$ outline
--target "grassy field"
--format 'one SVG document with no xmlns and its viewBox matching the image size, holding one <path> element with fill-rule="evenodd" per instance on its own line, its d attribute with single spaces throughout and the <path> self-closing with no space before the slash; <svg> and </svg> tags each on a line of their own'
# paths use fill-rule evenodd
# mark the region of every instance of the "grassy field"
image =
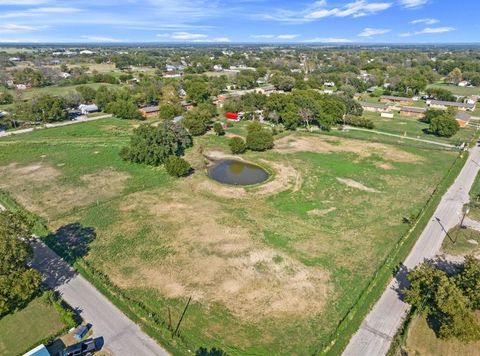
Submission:
<svg viewBox="0 0 480 356">
<path fill-rule="evenodd" d="M 103 85 L 112 86 L 112 84 L 104 83 L 86 83 L 88 84 L 65 86 L 49 86 L 45 87 L 28 89 L 23 91 L 20 91 L 22 99 L 30 99 L 36 96 L 41 95 L 47 94 L 55 96 L 64 96 L 70 92 L 75 91 L 76 88 L 80 86 L 86 86 L 91 87 L 95 89 Z M 11 91 L 14 96 L 16 92 Z"/>
<path fill-rule="evenodd" d="M 0 355 L 15 355 L 23 353 L 36 346 L 45 339 L 58 334 L 66 326 L 57 310 L 50 304 L 44 301 L 39 297 L 30 302 L 27 307 L 13 314 L 4 317 L 0 319 Z"/>
<path fill-rule="evenodd" d="M 418 213 L 452 164 L 458 154 L 430 145 L 405 143 L 393 138 L 380 138 L 369 133 L 359 133 L 357 139 L 345 137 L 343 133 L 319 134 L 281 134 L 274 150 L 263 153 L 246 153 L 242 158 L 263 166 L 274 174 L 266 184 L 247 188 L 224 186 L 209 180 L 205 173 L 205 159 L 202 154 L 223 158 L 227 151 L 227 138 L 229 134 L 244 134 L 244 123 L 228 130 L 226 138 L 208 134 L 198 139 L 185 156 L 195 167 L 195 174 L 183 180 L 170 179 L 162 169 L 130 164 L 122 161 L 118 154 L 135 124 L 117 119 L 104 119 L 0 140 L 0 188 L 7 190 L 17 201 L 46 220 L 53 231 L 73 222 L 95 228 L 97 235 L 86 261 L 108 277 L 131 300 L 141 302 L 165 322 L 170 308 L 174 322 L 178 319 L 188 298 L 193 300 L 181 327 L 181 342 L 193 350 L 201 346 L 217 346 L 233 354 L 311 354 L 325 346 L 337 325 L 351 307 L 388 254 L 410 227 L 402 222 L 403 217 Z"/>
<path fill-rule="evenodd" d="M 444 240 L 442 247 L 442 251 L 448 254 L 455 255 L 461 255 L 472 254 L 476 253 L 480 251 L 480 232 L 472 229 L 466 228 L 455 227 L 449 231 L 448 236 Z"/>
<path fill-rule="evenodd" d="M 376 130 L 399 135 L 404 136 L 452 144 L 457 145 L 463 142 L 469 142 L 475 133 L 476 129 L 469 127 L 461 128 L 457 134 L 450 138 L 445 138 L 432 135 L 427 132 L 429 125 L 420 121 L 416 118 L 402 116 L 396 113 L 394 115 L 394 119 L 382 118 L 379 113 L 364 112 L 364 117 L 370 119 L 374 122 Z"/>
<path fill-rule="evenodd" d="M 460 87 L 455 85 L 449 84 L 444 84 L 438 83 L 436 84 L 432 84 L 427 87 L 430 88 L 438 88 L 445 89 L 451 91 L 454 95 L 465 96 L 476 95 L 480 95 L 480 88 L 476 87 L 468 88 L 470 87 Z"/>
<path fill-rule="evenodd" d="M 407 351 L 409 355 L 434 356 L 447 356 L 470 355 L 478 355 L 480 346 L 480 342 L 476 342 L 467 344 L 454 340 L 445 341 L 437 338 L 433 330 L 429 327 L 425 318 L 420 316 L 415 316 L 410 327 L 407 338 L 405 350 Z"/>
</svg>

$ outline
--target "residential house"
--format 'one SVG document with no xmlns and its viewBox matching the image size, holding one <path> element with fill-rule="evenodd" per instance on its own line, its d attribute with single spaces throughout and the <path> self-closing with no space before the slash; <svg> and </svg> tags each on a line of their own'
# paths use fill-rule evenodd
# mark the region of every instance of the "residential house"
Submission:
<svg viewBox="0 0 480 356">
<path fill-rule="evenodd" d="M 25 356 L 50 356 L 50 354 L 45 345 L 42 344 L 38 346 L 24 354 L 22 355 Z"/>
<path fill-rule="evenodd" d="M 463 80 L 465 81 L 460 81 L 458 84 L 459 87 L 467 87 L 471 85 L 470 82 Z"/>
<path fill-rule="evenodd" d="M 333 82 L 324 82 L 323 86 L 324 85 L 326 87 L 335 87 L 335 83 Z"/>
<path fill-rule="evenodd" d="M 453 102 L 444 101 L 432 100 L 427 100 L 427 105 L 432 108 L 437 109 L 445 110 L 450 107 L 452 107 L 462 111 L 471 111 L 475 110 L 476 106 L 476 104 L 472 104 Z"/>
<path fill-rule="evenodd" d="M 223 66 L 221 64 L 217 64 L 213 66 L 213 70 L 217 72 L 219 72 L 223 71 Z"/>
<path fill-rule="evenodd" d="M 456 120 L 459 124 L 462 128 L 463 127 L 467 126 L 471 119 L 471 115 L 465 112 L 457 112 L 456 116 Z"/>
<path fill-rule="evenodd" d="M 162 75 L 163 75 L 164 78 L 178 78 L 182 77 L 182 73 L 176 72 L 178 71 L 172 70 L 174 71 L 163 71 Z"/>
<path fill-rule="evenodd" d="M 272 85 L 270 86 L 256 88 L 256 92 L 269 96 L 271 93 L 275 93 L 277 91 L 275 86 Z"/>
<path fill-rule="evenodd" d="M 184 100 L 184 101 L 181 102 L 181 104 L 182 108 L 188 111 L 194 108 L 194 107 L 193 103 L 189 102 Z"/>
<path fill-rule="evenodd" d="M 425 115 L 426 110 L 425 108 L 413 107 L 401 107 L 400 111 L 400 115 L 405 116 L 419 118 L 423 118 Z"/>
<path fill-rule="evenodd" d="M 388 112 L 390 111 L 390 107 L 387 105 L 378 103 L 360 102 L 360 104 L 365 111 L 371 112 L 375 112 L 379 113 L 384 112 Z"/>
<path fill-rule="evenodd" d="M 414 103 L 412 98 L 404 97 L 391 96 L 383 95 L 380 98 L 380 102 L 385 103 L 393 103 L 395 104 L 406 105 Z"/>
<path fill-rule="evenodd" d="M 157 106 L 150 106 L 148 107 L 144 107 L 139 109 L 139 110 L 141 114 L 144 118 L 155 116 L 157 116 L 159 113 L 159 107 Z"/>
<path fill-rule="evenodd" d="M 80 104 L 78 108 L 82 114 L 82 115 L 86 115 L 91 113 L 98 112 L 99 110 L 98 106 L 94 104 Z"/>
</svg>

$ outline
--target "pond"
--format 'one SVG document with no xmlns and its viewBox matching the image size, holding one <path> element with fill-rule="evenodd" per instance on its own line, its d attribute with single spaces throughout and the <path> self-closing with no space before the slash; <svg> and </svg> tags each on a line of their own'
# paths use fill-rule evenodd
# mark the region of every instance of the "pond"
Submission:
<svg viewBox="0 0 480 356">
<path fill-rule="evenodd" d="M 208 169 L 208 176 L 213 179 L 221 183 L 236 185 L 248 185 L 257 184 L 266 181 L 269 176 L 268 172 L 259 166 L 236 160 L 226 159 L 218 161 Z"/>
</svg>

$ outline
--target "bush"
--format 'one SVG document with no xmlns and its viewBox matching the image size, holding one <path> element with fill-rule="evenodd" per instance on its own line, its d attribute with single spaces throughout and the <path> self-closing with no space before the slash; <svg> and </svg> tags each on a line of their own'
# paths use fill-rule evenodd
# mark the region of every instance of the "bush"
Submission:
<svg viewBox="0 0 480 356">
<path fill-rule="evenodd" d="M 245 141 L 240 137 L 234 137 L 230 139 L 229 144 L 230 149 L 233 154 L 241 154 L 245 152 L 247 147 L 246 146 Z"/>
<path fill-rule="evenodd" d="M 254 151 L 262 151 L 273 148 L 274 143 L 273 142 L 273 136 L 271 131 L 264 128 L 262 126 L 259 122 L 255 121 L 250 123 L 247 129 L 246 146 L 250 149 Z"/>
<path fill-rule="evenodd" d="M 129 146 L 123 148 L 120 154 L 123 159 L 136 163 L 143 163 L 149 165 L 158 166 L 164 163 L 168 157 L 174 155 L 178 156 L 182 155 L 185 149 L 192 146 L 193 142 L 191 137 L 182 126 L 165 120 L 161 125 L 155 127 L 148 125 L 142 125 L 135 130 Z"/>
<path fill-rule="evenodd" d="M 165 161 L 165 167 L 169 175 L 175 177 L 180 177 L 188 175 L 191 170 L 191 167 L 187 161 L 180 157 L 172 155 L 168 157 Z"/>
<path fill-rule="evenodd" d="M 215 131 L 218 136 L 222 136 L 225 135 L 225 131 L 221 123 L 219 122 L 215 122 L 213 126 L 214 131 Z"/>
<path fill-rule="evenodd" d="M 429 128 L 429 132 L 437 136 L 444 137 L 451 137 L 455 135 L 459 131 L 460 127 L 458 123 L 455 118 L 447 114 L 435 117 L 431 120 Z"/>
<path fill-rule="evenodd" d="M 345 115 L 345 116 L 344 120 L 345 124 L 356 127 L 360 127 L 370 129 L 374 129 L 374 124 L 372 120 L 366 118 L 361 116 Z"/>
</svg>

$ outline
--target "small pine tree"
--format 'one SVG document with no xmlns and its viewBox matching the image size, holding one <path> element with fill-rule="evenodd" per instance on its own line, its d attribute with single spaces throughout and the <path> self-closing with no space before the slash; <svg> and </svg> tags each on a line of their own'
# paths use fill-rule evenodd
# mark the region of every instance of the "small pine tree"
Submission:
<svg viewBox="0 0 480 356">
<path fill-rule="evenodd" d="M 245 152 L 246 150 L 246 145 L 244 140 L 240 137 L 234 137 L 230 139 L 229 144 L 230 149 L 233 154 L 241 154 Z"/>
<path fill-rule="evenodd" d="M 166 159 L 164 164 L 167 171 L 170 176 L 177 177 L 182 177 L 188 175 L 191 170 L 191 167 L 187 161 L 180 157 L 172 155 L 173 156 L 170 156 Z"/>
<path fill-rule="evenodd" d="M 225 131 L 221 123 L 219 122 L 215 122 L 213 126 L 213 128 L 215 132 L 218 136 L 222 136 L 225 135 Z"/>
</svg>

